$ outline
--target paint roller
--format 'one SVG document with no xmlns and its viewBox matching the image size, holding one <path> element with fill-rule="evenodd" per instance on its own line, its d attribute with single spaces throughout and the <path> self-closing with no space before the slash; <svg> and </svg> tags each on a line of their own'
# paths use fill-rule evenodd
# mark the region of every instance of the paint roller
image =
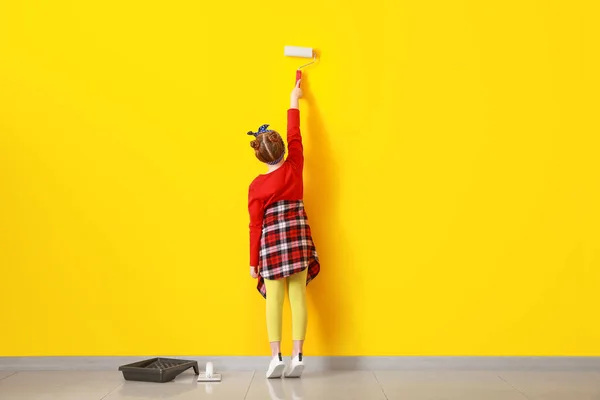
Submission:
<svg viewBox="0 0 600 400">
<path fill-rule="evenodd" d="M 200 373 L 197 380 L 199 382 L 221 382 L 221 374 L 218 374 L 214 373 L 213 363 L 211 362 L 207 362 L 205 372 Z M 209 387 L 207 387 L 207 392 L 209 389 Z"/>
<path fill-rule="evenodd" d="M 284 46 L 284 56 L 291 57 L 310 58 L 314 59 L 312 61 L 306 64 L 299 67 L 296 72 L 296 84 L 302 77 L 302 69 L 310 65 L 314 64 L 317 60 L 317 56 L 315 51 L 311 48 L 292 46 Z"/>
</svg>

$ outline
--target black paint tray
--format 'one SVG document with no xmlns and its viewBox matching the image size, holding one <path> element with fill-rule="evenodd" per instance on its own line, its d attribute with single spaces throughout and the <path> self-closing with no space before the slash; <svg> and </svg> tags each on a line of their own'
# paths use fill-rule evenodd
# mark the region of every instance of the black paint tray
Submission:
<svg viewBox="0 0 600 400">
<path fill-rule="evenodd" d="M 184 360 L 164 358 L 155 358 L 137 362 L 119 367 L 119 371 L 123 372 L 124 379 L 132 381 L 158 382 L 162 383 L 171 381 L 179 374 L 188 369 L 193 367 L 195 374 L 199 376 L 199 370 L 197 361 Z"/>
</svg>

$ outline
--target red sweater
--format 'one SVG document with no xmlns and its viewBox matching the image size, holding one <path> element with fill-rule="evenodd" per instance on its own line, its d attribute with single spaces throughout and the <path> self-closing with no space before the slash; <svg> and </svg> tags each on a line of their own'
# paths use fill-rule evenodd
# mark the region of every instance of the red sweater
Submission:
<svg viewBox="0 0 600 400">
<path fill-rule="evenodd" d="M 288 157 L 281 167 L 271 173 L 259 175 L 251 184 L 249 188 L 250 239 L 250 266 L 259 267 L 259 255 L 264 211 L 269 205 L 282 200 L 303 200 L 303 172 L 304 160 L 302 139 L 300 131 L 299 109 L 288 109 L 287 133 Z"/>
</svg>

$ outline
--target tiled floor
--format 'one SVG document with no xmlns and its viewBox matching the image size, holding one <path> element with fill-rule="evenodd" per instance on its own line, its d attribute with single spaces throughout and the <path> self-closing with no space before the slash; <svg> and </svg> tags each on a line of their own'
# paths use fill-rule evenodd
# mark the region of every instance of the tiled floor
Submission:
<svg viewBox="0 0 600 400">
<path fill-rule="evenodd" d="M 0 380 L 5 378 L 9 376 L 14 374 L 14 372 L 8 371 L 0 371 Z"/>
<path fill-rule="evenodd" d="M 294 380 L 265 380 L 262 372 L 225 372 L 221 383 L 215 384 L 197 383 L 193 373 L 187 372 L 180 375 L 175 382 L 159 384 L 124 381 L 119 371 L 87 371 L 67 372 L 45 371 L 14 372 L 0 371 L 0 400 L 80 400 L 171 399 L 186 400 L 190 399 L 257 400 L 282 399 L 338 400 L 528 400 L 600 400 L 600 372 L 546 372 L 424 371 L 384 371 L 380 372 L 358 371 L 335 371 L 324 373 L 307 372 L 303 378 Z"/>
</svg>

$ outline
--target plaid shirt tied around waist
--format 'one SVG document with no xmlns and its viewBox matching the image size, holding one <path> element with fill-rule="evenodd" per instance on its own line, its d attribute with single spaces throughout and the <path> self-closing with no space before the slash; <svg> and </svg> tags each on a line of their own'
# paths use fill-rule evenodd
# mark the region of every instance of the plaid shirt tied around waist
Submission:
<svg viewBox="0 0 600 400">
<path fill-rule="evenodd" d="M 302 271 L 308 267 L 306 285 L 315 278 L 320 271 L 320 265 L 304 206 L 303 201 L 299 200 L 295 201 L 284 200 L 275 203 L 267 207 L 264 214 L 260 250 L 259 278 L 257 288 L 261 295 L 266 298 L 266 290 L 264 279 L 278 280 Z"/>
</svg>

